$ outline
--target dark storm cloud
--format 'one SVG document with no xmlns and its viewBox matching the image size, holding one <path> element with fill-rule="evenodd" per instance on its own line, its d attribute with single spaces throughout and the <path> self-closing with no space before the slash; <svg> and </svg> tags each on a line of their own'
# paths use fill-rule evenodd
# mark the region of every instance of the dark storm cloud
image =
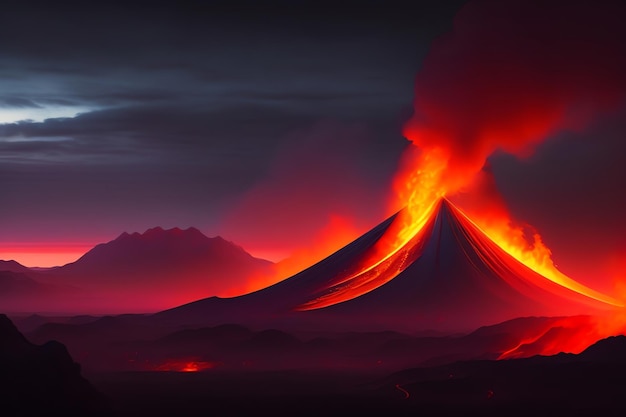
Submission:
<svg viewBox="0 0 626 417">
<path fill-rule="evenodd" d="M 404 52 L 393 42 L 383 42 L 376 35 L 384 30 L 380 28 L 371 33 L 346 20 L 340 37 L 323 31 L 316 37 L 302 29 L 289 37 L 276 26 L 257 32 L 259 23 L 246 15 L 229 28 L 223 22 L 213 29 L 209 23 L 182 14 L 177 17 L 192 25 L 191 29 L 173 24 L 157 13 L 155 21 L 148 12 L 147 19 L 132 20 L 132 14 L 119 17 L 106 14 L 89 29 L 82 20 L 71 30 L 60 30 L 51 18 L 44 21 L 39 29 L 42 33 L 50 31 L 60 37 L 52 48 L 41 51 L 27 38 L 24 47 L 16 51 L 2 71 L 13 75 L 5 89 L 28 96 L 38 103 L 56 105 L 81 105 L 94 109 L 75 118 L 51 119 L 37 123 L 17 123 L 0 127 L 0 137 L 42 143 L 41 148 L 6 141 L 0 145 L 6 152 L 4 158 L 39 161 L 46 155 L 55 160 L 101 159 L 104 154 L 131 161 L 135 158 L 171 159 L 173 151 L 178 159 L 201 160 L 206 152 L 238 153 L 252 165 L 261 165 L 281 144 L 286 133 L 295 128 L 313 125 L 321 119 L 365 120 L 372 125 L 386 124 L 384 135 L 373 135 L 373 141 L 387 142 L 392 135 L 397 139 L 399 110 L 408 105 L 411 93 L 406 87 L 413 77 L 413 68 L 406 68 Z M 196 36 L 185 36 L 185 43 L 177 41 L 186 30 L 197 31 Z M 111 20 L 122 24 L 107 32 Z M 415 54 L 406 53 L 410 62 L 417 62 Z M 402 146 L 399 142 L 390 148 L 396 151 Z M 84 29 L 87 36 L 73 36 Z M 46 142 L 47 138 L 58 138 L 55 143 Z M 273 17 L 284 22 L 289 16 Z M 215 31 L 219 38 L 210 36 Z"/>
<path fill-rule="evenodd" d="M 107 154 L 141 158 L 151 154 L 153 160 L 170 160 L 173 154 L 186 154 L 184 163 L 201 161 L 215 151 L 230 151 L 249 158 L 251 163 L 271 154 L 284 140 L 284 135 L 291 129 L 312 124 L 321 117 L 332 117 L 330 112 L 314 114 L 303 106 L 288 100 L 263 100 L 242 101 L 228 105 L 195 105 L 168 107 L 163 105 L 124 107 L 89 112 L 73 118 L 48 119 L 40 123 L 26 122 L 0 125 L 0 147 L 1 151 L 24 152 L 24 158 L 29 151 L 39 154 L 47 148 L 66 152 L 50 154 L 56 160 L 97 157 Z M 0 159 L 6 159 L 8 154 L 2 153 Z"/>
<path fill-rule="evenodd" d="M 330 50 L 311 48 L 300 53 L 306 63 L 276 62 L 266 57 L 250 64 L 248 51 L 237 48 L 219 50 L 194 66 L 163 70 L 148 70 L 140 65 L 114 70 L 95 78 L 89 75 L 39 73 L 31 68 L 22 72 L 24 93 L 40 103 L 79 104 L 96 109 L 73 119 L 48 120 L 40 123 L 22 123 L 4 126 L 0 131 L 2 137 L 42 138 L 64 136 L 81 143 L 80 151 L 85 152 L 90 142 L 98 152 L 98 144 L 112 136 L 127 137 L 130 150 L 140 145 L 155 151 L 162 144 L 169 143 L 168 150 L 184 144 L 192 157 L 197 157 L 199 151 L 212 147 L 208 142 L 229 142 L 238 149 L 253 139 L 262 144 L 261 151 L 275 149 L 285 132 L 295 127 L 313 123 L 322 118 L 365 120 L 374 123 L 394 118 L 400 108 L 408 102 L 410 94 L 397 80 L 399 74 L 408 82 L 413 75 L 403 67 L 398 67 L 398 74 L 385 78 L 386 51 L 370 49 L 357 42 L 350 54 L 359 56 L 359 62 L 342 57 L 344 46 L 329 46 Z M 284 56 L 284 45 L 265 45 L 263 55 Z M 213 66 L 221 75 L 217 77 L 202 71 L 202 65 Z M 15 91 L 20 86 L 13 81 L 9 87 Z M 196 150 L 188 148 L 191 143 L 199 145 Z M 46 96 L 40 90 L 52 91 Z M 308 68 L 317 61 L 316 68 Z M 36 80 L 33 87 L 29 81 Z"/>
<path fill-rule="evenodd" d="M 73 116 L 0 125 L 0 226 L 3 240 L 42 239 L 71 232 L 77 235 L 114 237 L 123 230 L 137 231 L 154 226 L 204 226 L 209 235 L 216 219 L 246 192 L 263 181 L 295 133 L 318 132 L 319 123 L 335 123 L 338 132 L 356 124 L 366 133 L 359 137 L 359 152 L 343 152 L 356 139 L 333 134 L 324 151 L 338 159 L 346 158 L 346 167 L 366 167 L 371 178 L 379 178 L 377 189 L 393 174 L 395 162 L 405 144 L 399 128 L 411 105 L 413 77 L 432 39 L 450 25 L 450 18 L 461 3 L 417 2 L 410 7 L 403 2 L 338 2 L 276 1 L 111 3 L 7 1 L 0 16 L 0 90 L 4 96 L 1 109 L 29 110 L 64 109 Z"/>
</svg>

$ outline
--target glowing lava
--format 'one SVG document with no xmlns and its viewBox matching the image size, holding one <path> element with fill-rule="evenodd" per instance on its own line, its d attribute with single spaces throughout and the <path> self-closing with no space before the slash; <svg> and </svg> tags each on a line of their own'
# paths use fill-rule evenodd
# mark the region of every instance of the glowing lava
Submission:
<svg viewBox="0 0 626 417">
<path fill-rule="evenodd" d="M 211 362 L 192 359 L 170 359 L 159 365 L 154 368 L 155 371 L 168 372 L 195 372 L 208 370 L 213 368 L 215 364 Z"/>
<path fill-rule="evenodd" d="M 578 354 L 597 341 L 612 335 L 626 333 L 626 322 L 623 317 L 607 316 L 572 316 L 547 319 L 543 326 L 521 329 L 515 336 L 519 339 L 514 344 L 503 351 L 497 359 L 511 359 L 529 357 L 537 355 L 554 355 L 561 352 Z"/>
<path fill-rule="evenodd" d="M 500 218 L 499 226 L 489 218 L 479 218 L 474 223 L 479 228 L 495 243 L 506 252 L 521 263 L 549 280 L 566 288 L 595 300 L 618 307 L 624 307 L 623 302 L 585 286 L 562 273 L 555 267 L 551 258 L 551 252 L 543 243 L 541 237 L 538 233 L 533 234 L 534 241 L 529 248 L 521 228 L 512 227 L 510 222 Z M 473 222 L 469 217 L 465 216 L 468 221 Z"/>
</svg>

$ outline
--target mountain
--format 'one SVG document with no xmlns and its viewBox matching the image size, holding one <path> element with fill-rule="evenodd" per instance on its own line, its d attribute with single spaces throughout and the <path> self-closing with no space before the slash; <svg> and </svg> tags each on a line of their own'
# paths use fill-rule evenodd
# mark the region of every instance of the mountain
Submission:
<svg viewBox="0 0 626 417">
<path fill-rule="evenodd" d="M 102 416 L 110 414 L 104 399 L 80 374 L 80 366 L 74 362 L 63 345 L 54 341 L 38 346 L 27 341 L 6 316 L 0 314 L 0 394 L 3 400 L 0 409 L 3 415 L 27 416 L 80 415 Z"/>
<path fill-rule="evenodd" d="M 587 348 L 579 356 L 582 360 L 589 361 L 618 362 L 625 364 L 626 362 L 626 336 L 622 335 L 617 336 L 613 336 L 599 341 Z"/>
<path fill-rule="evenodd" d="M 186 323 L 216 324 L 220 322 L 241 323 L 245 325 L 358 330 L 388 330 L 411 331 L 434 329 L 446 331 L 465 331 L 481 326 L 527 316 L 557 316 L 583 314 L 606 310 L 612 307 L 556 283 L 540 275 L 519 262 L 497 245 L 455 207 L 444 198 L 421 230 L 396 252 L 372 268 L 363 269 L 376 244 L 393 225 L 397 215 L 390 218 L 342 249 L 322 261 L 284 281 L 254 293 L 234 298 L 212 297 L 159 313 L 161 319 Z"/>
<path fill-rule="evenodd" d="M 0 271 L 20 272 L 24 273 L 30 271 L 30 269 L 24 266 L 13 260 L 0 260 Z"/>
<path fill-rule="evenodd" d="M 50 309 L 59 309 L 61 312 L 66 304 L 74 300 L 78 300 L 85 294 L 75 288 L 62 285 L 39 282 L 40 273 L 26 269 L 27 272 L 0 271 L 0 305 L 5 312 L 19 312 L 28 311 L 35 312 Z"/>
<path fill-rule="evenodd" d="M 0 296 L 4 296 L 8 294 L 15 295 L 19 295 L 25 293 L 44 291 L 44 286 L 28 276 L 27 274 L 22 272 L 0 271 Z"/>
<path fill-rule="evenodd" d="M 219 237 L 209 238 L 194 228 L 183 230 L 176 228 L 165 230 L 158 227 L 142 233 L 124 233 L 111 242 L 97 245 L 75 262 L 41 273 L 46 282 L 75 286 L 92 294 L 90 304 L 93 309 L 86 312 L 108 311 L 127 312 L 156 310 L 215 294 L 229 294 L 249 288 L 254 277 L 271 273 L 271 262 L 255 258 L 238 246 Z"/>
</svg>

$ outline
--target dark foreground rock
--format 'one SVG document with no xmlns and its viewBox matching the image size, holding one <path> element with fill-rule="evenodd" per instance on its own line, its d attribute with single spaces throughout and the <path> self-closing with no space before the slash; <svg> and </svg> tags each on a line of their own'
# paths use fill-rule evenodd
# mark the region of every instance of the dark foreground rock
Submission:
<svg viewBox="0 0 626 417">
<path fill-rule="evenodd" d="M 105 416 L 110 415 L 106 400 L 81 374 L 79 365 L 73 361 L 64 345 L 53 340 L 40 346 L 28 342 L 5 315 L 0 315 L 0 398 L 0 415 L 5 416 Z"/>
</svg>

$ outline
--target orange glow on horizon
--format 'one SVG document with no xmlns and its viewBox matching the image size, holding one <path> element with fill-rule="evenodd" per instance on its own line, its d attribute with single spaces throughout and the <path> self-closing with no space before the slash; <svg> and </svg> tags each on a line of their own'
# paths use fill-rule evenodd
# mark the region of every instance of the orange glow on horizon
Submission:
<svg viewBox="0 0 626 417">
<path fill-rule="evenodd" d="M 0 259 L 5 260 L 13 260 L 27 267 L 50 267 L 61 266 L 76 261 L 87 252 L 93 248 L 96 244 L 80 243 L 0 243 Z"/>
</svg>

